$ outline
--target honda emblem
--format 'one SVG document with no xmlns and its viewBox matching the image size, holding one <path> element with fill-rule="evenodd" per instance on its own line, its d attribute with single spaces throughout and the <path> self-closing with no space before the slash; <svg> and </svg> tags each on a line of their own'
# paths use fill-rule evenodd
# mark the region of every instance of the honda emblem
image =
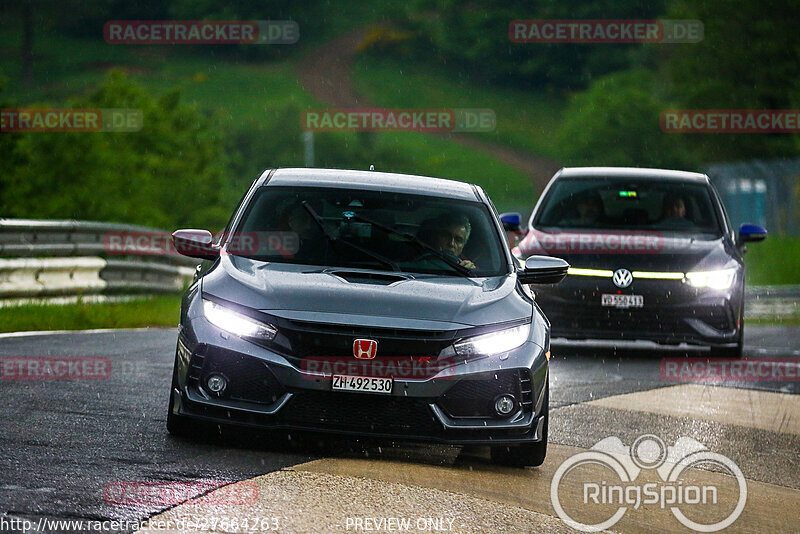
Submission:
<svg viewBox="0 0 800 534">
<path fill-rule="evenodd" d="M 355 358 L 362 359 L 374 359 L 377 353 L 377 348 L 378 342 L 370 339 L 355 339 L 353 346 L 353 354 Z"/>
</svg>

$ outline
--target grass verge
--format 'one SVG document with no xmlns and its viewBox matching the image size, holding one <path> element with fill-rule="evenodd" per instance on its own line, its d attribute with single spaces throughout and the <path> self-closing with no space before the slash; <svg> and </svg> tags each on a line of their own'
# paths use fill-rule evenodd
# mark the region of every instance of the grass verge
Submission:
<svg viewBox="0 0 800 534">
<path fill-rule="evenodd" d="M 800 326 L 800 315 L 792 315 L 788 316 L 763 318 L 750 318 L 745 321 L 745 329 L 748 326 Z"/>
<path fill-rule="evenodd" d="M 764 242 L 747 245 L 748 251 L 745 256 L 746 272 L 746 281 L 749 286 L 764 285 L 782 285 L 789 284 L 793 285 L 800 284 L 800 238 L 777 236 L 770 236 Z"/>
<path fill-rule="evenodd" d="M 8 332 L 113 328 L 164 327 L 172 327 L 178 325 L 181 296 L 176 295 L 145 297 L 124 302 L 86 303 L 55 305 L 28 304 L 17 306 L 0 308 L 0 332 Z"/>
</svg>

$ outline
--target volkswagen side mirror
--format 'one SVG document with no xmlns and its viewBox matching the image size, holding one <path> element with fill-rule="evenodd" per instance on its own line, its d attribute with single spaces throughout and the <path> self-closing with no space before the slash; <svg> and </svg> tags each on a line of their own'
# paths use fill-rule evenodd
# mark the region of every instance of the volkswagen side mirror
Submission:
<svg viewBox="0 0 800 534">
<path fill-rule="evenodd" d="M 740 243 L 755 242 L 763 241 L 767 237 L 768 233 L 766 229 L 758 225 L 749 223 L 745 223 L 740 226 L 738 234 L 738 239 Z"/>
<path fill-rule="evenodd" d="M 509 231 L 513 231 L 517 232 L 521 230 L 521 217 L 520 213 L 514 212 L 510 213 L 504 213 L 500 215 L 500 220 L 503 226 L 504 230 Z"/>
</svg>

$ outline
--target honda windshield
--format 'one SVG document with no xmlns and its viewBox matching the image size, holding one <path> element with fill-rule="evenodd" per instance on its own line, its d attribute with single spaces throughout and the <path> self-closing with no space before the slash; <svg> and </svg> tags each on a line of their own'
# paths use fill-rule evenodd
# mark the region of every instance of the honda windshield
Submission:
<svg viewBox="0 0 800 534">
<path fill-rule="evenodd" d="M 250 247 L 228 247 L 228 253 L 268 262 L 291 263 L 328 267 L 372 269 L 454 276 L 496 276 L 507 274 L 509 269 L 503 250 L 503 243 L 486 206 L 480 203 L 430 196 L 338 188 L 296 187 L 267 186 L 262 188 L 252 198 L 236 231 L 237 236 L 247 236 Z"/>
</svg>

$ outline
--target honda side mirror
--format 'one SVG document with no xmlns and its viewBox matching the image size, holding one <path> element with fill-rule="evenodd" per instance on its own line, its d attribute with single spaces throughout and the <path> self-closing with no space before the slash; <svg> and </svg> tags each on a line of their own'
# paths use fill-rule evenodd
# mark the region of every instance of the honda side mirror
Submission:
<svg viewBox="0 0 800 534">
<path fill-rule="evenodd" d="M 529 257 L 525 262 L 524 268 L 517 273 L 519 281 L 524 284 L 552 284 L 559 283 L 568 274 L 569 265 L 564 259 L 548 256 L 535 255 Z"/>
<path fill-rule="evenodd" d="M 190 257 L 207 260 L 213 260 L 219 257 L 220 251 L 219 247 L 213 244 L 213 236 L 208 230 L 194 229 L 181 229 L 176 231 L 172 234 L 174 246 L 177 252 L 183 255 Z"/>
</svg>

